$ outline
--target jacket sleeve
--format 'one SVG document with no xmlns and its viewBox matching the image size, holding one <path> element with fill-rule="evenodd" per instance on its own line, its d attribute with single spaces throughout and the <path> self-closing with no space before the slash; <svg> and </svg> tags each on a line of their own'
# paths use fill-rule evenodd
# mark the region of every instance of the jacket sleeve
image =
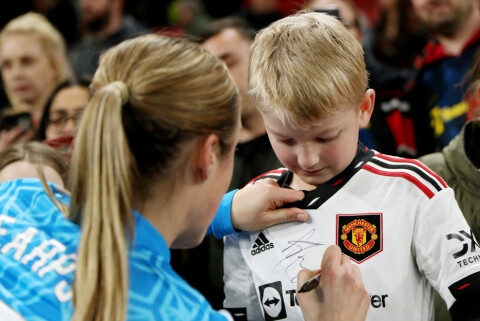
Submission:
<svg viewBox="0 0 480 321">
<path fill-rule="evenodd" d="M 242 254 L 241 248 L 249 247 L 249 233 L 244 231 L 236 234 L 229 235 L 224 238 L 224 294 L 225 292 L 224 308 L 230 311 L 236 321 L 253 320 L 264 320 L 260 307 L 259 300 L 256 291 L 255 286 L 251 272 Z"/>
</svg>

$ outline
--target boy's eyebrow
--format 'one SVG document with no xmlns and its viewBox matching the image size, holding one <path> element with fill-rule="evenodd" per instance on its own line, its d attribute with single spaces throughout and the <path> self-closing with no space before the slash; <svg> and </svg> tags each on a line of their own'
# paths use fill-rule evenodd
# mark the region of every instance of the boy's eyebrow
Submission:
<svg viewBox="0 0 480 321">
<path fill-rule="evenodd" d="M 269 132 L 275 135 L 276 136 L 286 137 L 284 138 L 288 137 L 284 135 L 279 132 L 276 131 L 270 128 L 269 127 Z"/>
<path fill-rule="evenodd" d="M 316 132 L 315 135 L 317 136 L 321 136 L 325 135 L 330 136 L 328 135 L 333 133 L 330 133 L 336 129 L 329 128 L 325 128 L 327 129 L 320 131 L 322 132 Z M 286 135 L 280 132 L 278 132 L 270 128 L 269 127 L 269 132 L 274 135 L 279 137 L 286 138 L 291 138 L 290 136 L 286 136 Z"/>
</svg>

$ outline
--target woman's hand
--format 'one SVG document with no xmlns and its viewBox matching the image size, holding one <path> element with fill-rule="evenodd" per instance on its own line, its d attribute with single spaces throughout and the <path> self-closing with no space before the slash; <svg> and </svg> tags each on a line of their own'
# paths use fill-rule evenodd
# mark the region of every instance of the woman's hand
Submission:
<svg viewBox="0 0 480 321">
<path fill-rule="evenodd" d="M 297 299 L 300 305 L 304 317 L 306 321 L 364 321 L 370 304 L 370 297 L 364 286 L 360 270 L 350 262 L 350 259 L 342 254 L 340 248 L 335 245 L 331 245 L 326 251 L 323 257 L 322 264 L 322 273 L 320 277 L 318 287 L 308 292 L 300 293 L 297 292 Z M 317 274 L 320 271 L 301 270 L 298 275 L 298 290 L 308 280 Z"/>
<path fill-rule="evenodd" d="M 285 204 L 301 200 L 304 196 L 303 192 L 279 187 L 277 183 L 271 179 L 262 179 L 241 189 L 235 193 L 232 203 L 231 215 L 233 227 L 240 230 L 255 231 L 260 230 L 273 225 L 286 222 L 297 221 L 306 221 L 309 215 L 303 210 L 296 208 L 287 208 L 277 209 Z"/>
</svg>

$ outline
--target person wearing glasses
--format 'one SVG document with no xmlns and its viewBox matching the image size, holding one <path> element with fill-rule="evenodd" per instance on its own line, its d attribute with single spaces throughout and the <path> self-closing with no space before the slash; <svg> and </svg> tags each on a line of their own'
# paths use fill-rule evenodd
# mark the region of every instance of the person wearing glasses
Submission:
<svg viewBox="0 0 480 321">
<path fill-rule="evenodd" d="M 58 86 L 47 102 L 37 136 L 38 140 L 45 140 L 49 141 L 55 139 L 65 136 L 74 136 L 75 131 L 82 114 L 83 110 L 88 102 L 89 97 L 89 93 L 87 85 L 82 83 L 65 82 Z"/>
<path fill-rule="evenodd" d="M 62 152 L 69 160 L 71 152 L 71 144 L 84 109 L 89 101 L 89 96 L 88 86 L 84 83 L 65 82 L 58 86 L 47 101 L 41 121 L 35 137 L 37 141 L 41 141 Z"/>
</svg>

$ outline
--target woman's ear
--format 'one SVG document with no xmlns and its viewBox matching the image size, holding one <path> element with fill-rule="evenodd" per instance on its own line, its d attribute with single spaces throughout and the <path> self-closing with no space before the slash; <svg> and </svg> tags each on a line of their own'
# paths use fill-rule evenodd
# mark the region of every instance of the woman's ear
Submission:
<svg viewBox="0 0 480 321">
<path fill-rule="evenodd" d="M 217 135 L 212 134 L 200 142 L 199 141 L 196 163 L 197 169 L 200 175 L 199 176 L 202 181 L 207 180 L 212 172 L 214 168 L 218 163 L 219 159 L 218 158 L 219 143 L 219 139 Z"/>
<path fill-rule="evenodd" d="M 365 128 L 368 124 L 370 120 L 371 116 L 373 112 L 375 100 L 375 91 L 372 89 L 367 89 L 365 93 L 363 95 L 363 99 L 360 107 L 359 114 L 359 122 L 360 128 Z"/>
</svg>

